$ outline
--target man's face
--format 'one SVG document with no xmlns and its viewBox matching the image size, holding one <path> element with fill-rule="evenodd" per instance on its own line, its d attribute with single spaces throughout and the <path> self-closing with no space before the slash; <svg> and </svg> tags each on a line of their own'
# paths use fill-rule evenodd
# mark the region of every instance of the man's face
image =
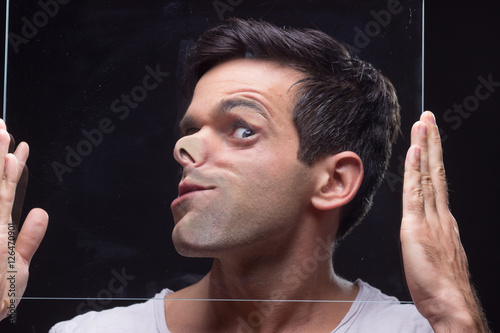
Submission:
<svg viewBox="0 0 500 333">
<path fill-rule="evenodd" d="M 173 201 L 171 206 L 175 223 L 173 241 L 179 253 L 188 256 L 213 257 L 257 252 L 290 240 L 307 211 L 312 191 L 311 169 L 297 159 L 299 139 L 292 118 L 292 112 L 295 88 L 291 86 L 302 78 L 300 72 L 267 61 L 244 59 L 239 59 L 223 63 L 210 70 L 198 81 L 192 102 L 181 122 L 181 130 L 184 136 L 179 140 L 174 150 L 174 156 L 183 168 L 183 176 L 179 186 L 179 197 Z"/>
</svg>

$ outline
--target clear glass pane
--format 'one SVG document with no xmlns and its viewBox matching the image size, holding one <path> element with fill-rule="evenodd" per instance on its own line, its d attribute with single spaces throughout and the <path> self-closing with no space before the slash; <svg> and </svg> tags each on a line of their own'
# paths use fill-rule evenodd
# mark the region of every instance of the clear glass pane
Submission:
<svg viewBox="0 0 500 333">
<path fill-rule="evenodd" d="M 165 287 L 176 290 L 199 280 L 210 268 L 211 260 L 184 258 L 177 254 L 170 240 L 173 224 L 169 204 L 176 197 L 180 171 L 171 154 L 177 138 L 179 91 L 178 83 L 184 51 L 201 33 L 230 16 L 261 19 L 283 26 L 319 29 L 337 38 L 361 58 L 370 62 L 390 78 L 397 89 L 402 110 L 402 132 L 406 134 L 422 109 L 422 1 L 362 1 L 186 1 L 95 1 L 43 0 L 39 2 L 17 1 L 10 4 L 9 45 L 6 118 L 10 131 L 17 140 L 30 143 L 29 178 L 24 215 L 33 207 L 43 207 L 50 214 L 50 228 L 32 263 L 30 282 L 18 312 L 18 325 L 46 330 L 57 321 L 70 319 L 79 313 L 128 304 L 151 297 Z M 351 280 L 359 278 L 402 300 L 409 301 L 401 268 L 398 237 L 399 231 L 403 157 L 409 144 L 407 135 L 395 145 L 389 173 L 377 194 L 374 206 L 364 222 L 339 246 L 335 260 L 336 273 Z"/>
</svg>

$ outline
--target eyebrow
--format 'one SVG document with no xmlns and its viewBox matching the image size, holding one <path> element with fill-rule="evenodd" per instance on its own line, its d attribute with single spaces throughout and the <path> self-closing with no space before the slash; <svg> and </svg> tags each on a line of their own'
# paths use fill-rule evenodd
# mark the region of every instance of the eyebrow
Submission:
<svg viewBox="0 0 500 333">
<path fill-rule="evenodd" d="M 225 114 L 230 113 L 233 109 L 241 107 L 252 110 L 267 119 L 271 118 L 269 112 L 258 102 L 252 99 L 239 97 L 233 98 L 224 99 L 220 101 L 217 105 L 215 109 L 216 113 Z M 181 120 L 179 125 L 181 130 L 192 127 L 195 127 L 196 122 L 194 118 L 189 115 L 185 115 Z"/>
<path fill-rule="evenodd" d="M 228 113 L 233 109 L 241 107 L 245 108 L 250 109 L 261 115 L 265 118 L 268 119 L 270 115 L 268 111 L 258 102 L 252 99 L 246 98 L 238 97 L 236 98 L 231 98 L 220 101 L 217 107 L 218 112 L 224 113 Z"/>
</svg>

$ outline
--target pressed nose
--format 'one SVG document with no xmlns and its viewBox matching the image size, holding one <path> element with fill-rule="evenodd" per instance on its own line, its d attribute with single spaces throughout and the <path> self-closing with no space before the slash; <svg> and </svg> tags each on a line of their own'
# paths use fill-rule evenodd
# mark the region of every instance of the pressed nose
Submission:
<svg viewBox="0 0 500 333">
<path fill-rule="evenodd" d="M 203 163 L 206 156 L 206 154 L 203 141 L 201 137 L 197 135 L 191 135 L 180 138 L 177 142 L 174 149 L 174 157 L 180 164 L 184 166 L 190 164 L 198 165 Z"/>
</svg>

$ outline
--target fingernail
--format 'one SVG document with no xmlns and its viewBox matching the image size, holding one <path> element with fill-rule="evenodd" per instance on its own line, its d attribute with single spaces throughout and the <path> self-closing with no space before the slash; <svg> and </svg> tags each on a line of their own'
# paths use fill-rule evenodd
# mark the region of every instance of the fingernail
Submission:
<svg viewBox="0 0 500 333">
<path fill-rule="evenodd" d="M 436 125 L 436 121 L 435 117 L 433 113 L 430 113 L 429 119 L 432 124 L 435 125 Z"/>
</svg>

